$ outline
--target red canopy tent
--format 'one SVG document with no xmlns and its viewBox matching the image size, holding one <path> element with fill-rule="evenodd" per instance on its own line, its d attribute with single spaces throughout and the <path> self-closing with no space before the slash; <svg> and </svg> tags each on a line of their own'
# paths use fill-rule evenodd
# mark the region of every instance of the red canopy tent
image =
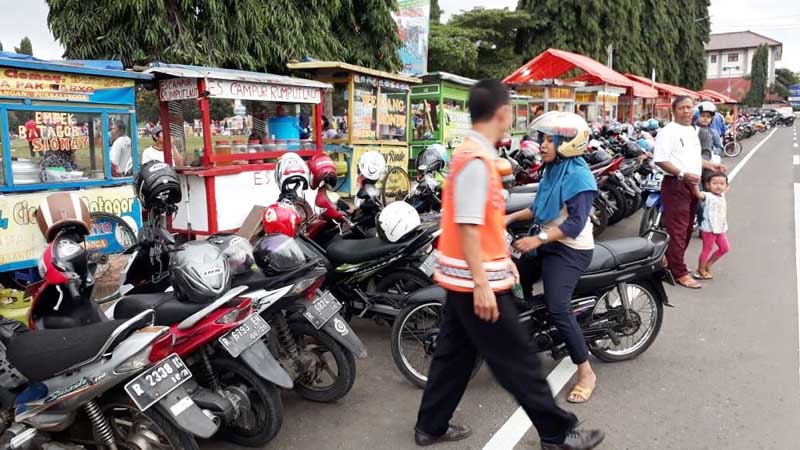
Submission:
<svg viewBox="0 0 800 450">
<path fill-rule="evenodd" d="M 651 85 L 658 90 L 660 94 L 667 94 L 666 96 L 672 97 L 682 95 L 687 95 L 696 100 L 703 98 L 698 92 L 665 83 L 653 82 L 648 78 L 628 73 L 624 76 L 632 80 Z M 664 96 L 666 95 L 659 95 Z"/>
<path fill-rule="evenodd" d="M 719 92 L 713 90 L 705 89 L 698 92 L 704 93 L 712 97 L 714 97 L 714 101 L 718 103 L 736 104 L 739 102 L 733 98 Z"/>
<path fill-rule="evenodd" d="M 548 49 L 537 56 L 505 78 L 503 82 L 507 84 L 518 85 L 534 81 L 559 78 L 573 69 L 580 69 L 584 74 L 571 80 L 577 81 L 584 81 L 591 85 L 609 85 L 626 88 L 629 96 L 641 98 L 658 98 L 658 91 L 647 85 L 630 79 L 597 61 L 585 56 L 557 49 Z M 631 117 L 633 114 L 633 108 L 631 108 Z"/>
</svg>

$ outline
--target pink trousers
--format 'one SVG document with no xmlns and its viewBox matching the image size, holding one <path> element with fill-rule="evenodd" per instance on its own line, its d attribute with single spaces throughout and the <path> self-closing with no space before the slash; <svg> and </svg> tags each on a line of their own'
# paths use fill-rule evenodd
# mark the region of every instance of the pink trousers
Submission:
<svg viewBox="0 0 800 450">
<path fill-rule="evenodd" d="M 699 261 L 700 266 L 705 266 L 705 265 L 711 257 L 716 261 L 729 251 L 730 248 L 726 233 L 715 234 L 715 233 L 701 231 L 702 243 L 702 250 L 700 254 Z M 713 255 L 711 254 L 716 244 L 717 250 Z"/>
</svg>

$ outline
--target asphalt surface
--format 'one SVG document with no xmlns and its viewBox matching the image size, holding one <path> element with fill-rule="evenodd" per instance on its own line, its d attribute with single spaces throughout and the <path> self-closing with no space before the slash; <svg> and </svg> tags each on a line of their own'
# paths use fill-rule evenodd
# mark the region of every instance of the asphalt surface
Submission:
<svg viewBox="0 0 800 450">
<path fill-rule="evenodd" d="M 770 449 L 787 450 L 800 448 L 800 365 L 798 358 L 798 296 L 795 261 L 795 205 L 793 186 L 800 178 L 791 156 L 799 153 L 793 128 L 778 128 L 774 134 L 762 133 L 744 142 L 744 151 L 738 158 L 722 160 L 731 168 L 745 160 L 755 146 L 768 139 L 736 174 L 728 194 L 729 239 L 732 251 L 715 267 L 715 278 L 698 291 L 668 286 L 667 291 L 675 308 L 666 308 L 662 331 L 653 345 L 635 361 L 612 364 L 591 360 L 599 379 L 594 396 L 587 405 L 568 405 L 563 399 L 573 380 L 557 396 L 561 404 L 575 412 L 588 428 L 602 428 L 608 437 L 599 449 L 630 450 Z M 389 327 L 357 319 L 353 327 L 368 347 L 369 358 L 358 361 L 358 379 L 350 394 L 335 404 L 311 404 L 291 392 L 284 393 L 285 419 L 281 433 L 265 450 L 414 449 L 413 432 L 421 391 L 406 382 L 394 366 L 389 349 Z M 483 449 L 519 406 L 496 383 L 485 367 L 470 384 L 453 421 L 471 425 L 475 434 L 463 442 L 435 446 L 442 450 Z M 607 230 L 601 240 L 637 235 L 639 222 L 638 214 Z M 540 449 L 535 430 L 529 429 L 518 443 L 503 448 Z M 701 240 L 694 238 L 686 257 L 690 267 L 695 268 Z M 200 444 L 206 450 L 223 450 L 240 448 L 217 441 Z M 541 361 L 548 372 L 557 364 L 544 354 Z"/>
</svg>

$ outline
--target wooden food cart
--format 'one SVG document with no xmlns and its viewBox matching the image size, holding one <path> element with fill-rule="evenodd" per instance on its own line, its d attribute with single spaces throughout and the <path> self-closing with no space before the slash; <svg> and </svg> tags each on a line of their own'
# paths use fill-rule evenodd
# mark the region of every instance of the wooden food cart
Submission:
<svg viewBox="0 0 800 450">
<path fill-rule="evenodd" d="M 53 62 L 13 53 L 0 52 L 0 221 L 0 271 L 14 283 L 23 284 L 38 279 L 37 263 L 46 245 L 35 218 L 35 212 L 44 198 L 53 191 L 71 190 L 76 192 L 93 214 L 93 230 L 86 242 L 90 252 L 118 253 L 127 245 L 141 224 L 141 209 L 132 189 L 132 179 L 138 167 L 138 151 L 135 106 L 135 82 L 151 80 L 150 75 L 123 70 L 121 63 L 109 61 Z M 99 213 L 109 213 L 105 220 L 97 219 Z"/>
<path fill-rule="evenodd" d="M 340 62 L 319 61 L 288 63 L 290 69 L 310 73 L 316 80 L 331 84 L 334 90 L 327 92 L 324 104 L 323 135 L 326 152 L 347 165 L 347 172 L 339 190 L 344 195 L 354 195 L 358 190 L 356 164 L 361 155 L 370 150 L 379 151 L 385 158 L 389 167 L 399 167 L 407 171 L 409 163 L 409 135 L 408 131 L 409 99 L 412 84 L 419 84 L 422 80 L 410 76 L 385 72 Z"/>
<path fill-rule="evenodd" d="M 410 140 L 410 156 L 413 161 L 430 144 L 442 144 L 450 151 L 458 145 L 471 127 L 470 117 L 466 105 L 470 87 L 478 81 L 476 80 L 444 72 L 435 72 L 418 75 L 422 80 L 422 84 L 411 87 L 411 113 L 409 117 L 409 128 L 412 134 Z"/>
<path fill-rule="evenodd" d="M 604 85 L 594 85 L 576 88 L 576 106 L 577 110 L 582 112 L 587 121 L 592 123 L 597 122 L 602 123 L 609 119 L 616 120 L 627 121 L 628 117 L 621 119 L 618 118 L 620 99 L 626 92 L 626 89 L 614 86 Z M 629 113 L 629 109 L 625 111 Z"/>
<path fill-rule="evenodd" d="M 238 231 L 255 206 L 267 206 L 279 197 L 279 189 L 274 180 L 274 165 L 280 156 L 290 151 L 308 159 L 322 151 L 322 113 L 324 94 L 332 86 L 317 81 L 263 73 L 184 65 L 156 63 L 144 71 L 157 78 L 161 123 L 169 123 L 169 133 L 164 134 L 164 149 L 173 147 L 185 156 L 184 167 L 177 167 L 183 190 L 182 205 L 170 222 L 171 231 L 193 236 L 204 236 L 223 231 Z M 213 136 L 210 109 L 210 101 L 244 101 L 252 119 L 252 128 L 241 137 L 222 135 Z M 193 148 L 185 131 L 184 102 L 188 100 L 199 107 L 202 142 Z M 172 163 L 172 152 L 164 152 L 165 162 Z M 313 203 L 313 193 L 306 191 L 308 198 Z"/>
</svg>

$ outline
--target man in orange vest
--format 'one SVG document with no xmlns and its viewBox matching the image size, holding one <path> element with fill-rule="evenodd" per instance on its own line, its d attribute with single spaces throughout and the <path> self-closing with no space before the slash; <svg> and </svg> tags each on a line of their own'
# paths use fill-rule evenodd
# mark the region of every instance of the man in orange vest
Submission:
<svg viewBox="0 0 800 450">
<path fill-rule="evenodd" d="M 454 411 L 462 398 L 478 355 L 484 359 L 501 385 L 512 394 L 528 415 L 539 433 L 543 450 L 586 450 L 596 447 L 605 437 L 600 430 L 576 430 L 577 417 L 556 404 L 530 340 L 519 324 L 517 311 L 511 291 L 518 277 L 515 267 L 509 256 L 505 239 L 505 204 L 500 176 L 495 166 L 497 156 L 493 143 L 501 139 L 511 125 L 510 97 L 505 86 L 497 80 L 482 80 L 471 88 L 467 105 L 471 115 L 472 129 L 464 141 L 453 153 L 447 181 L 444 185 L 441 223 L 442 231 L 439 241 L 439 263 L 433 279 L 448 291 L 440 331 L 415 429 L 415 441 L 420 446 L 464 439 L 472 433 L 468 427 L 449 423 Z"/>
</svg>

